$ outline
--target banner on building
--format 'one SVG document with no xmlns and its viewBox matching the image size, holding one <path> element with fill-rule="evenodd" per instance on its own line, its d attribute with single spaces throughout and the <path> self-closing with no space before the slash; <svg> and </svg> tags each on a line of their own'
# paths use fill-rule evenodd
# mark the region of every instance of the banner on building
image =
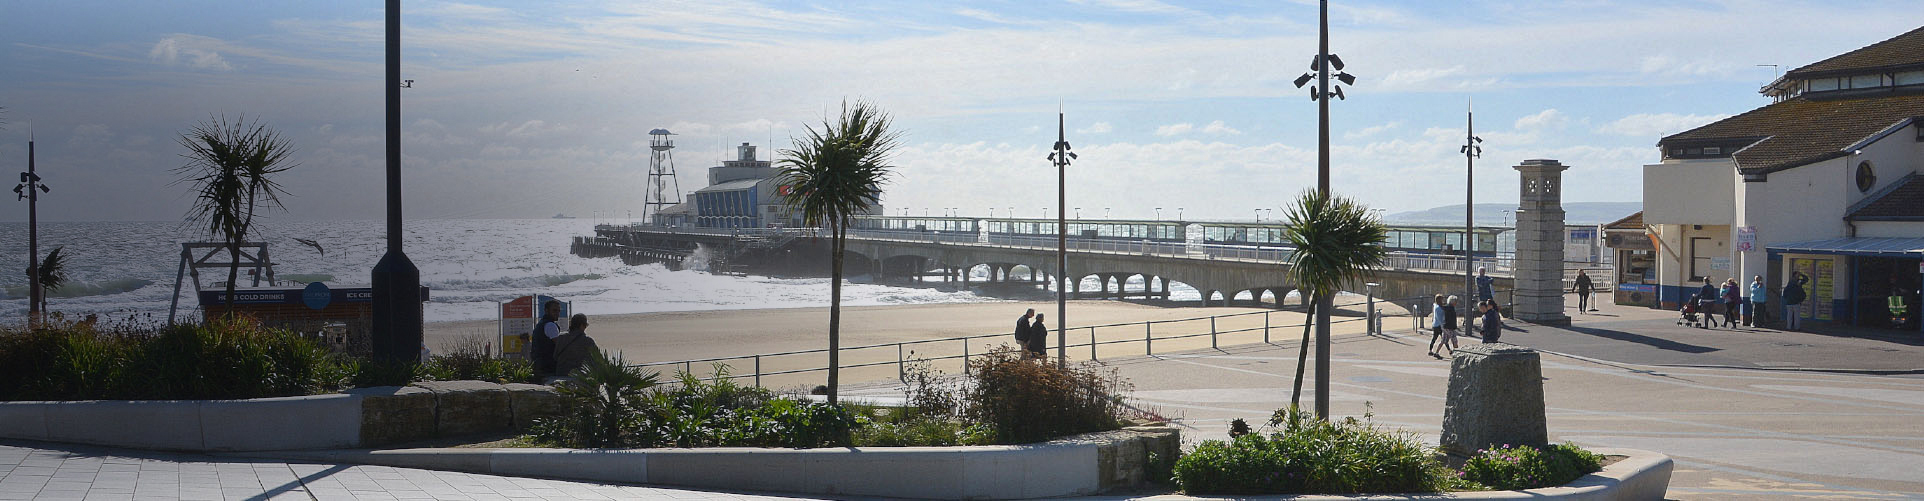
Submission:
<svg viewBox="0 0 1924 501">
<path fill-rule="evenodd" d="M 1737 229 L 1737 237 L 1736 250 L 1740 252 L 1748 252 L 1756 250 L 1756 228 L 1753 226 L 1744 226 Z"/>
</svg>

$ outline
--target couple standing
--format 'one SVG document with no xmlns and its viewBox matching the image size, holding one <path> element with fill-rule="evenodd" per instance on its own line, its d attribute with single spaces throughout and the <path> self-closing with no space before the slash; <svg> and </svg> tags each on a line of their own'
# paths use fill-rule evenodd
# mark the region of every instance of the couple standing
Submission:
<svg viewBox="0 0 1924 501">
<path fill-rule="evenodd" d="M 1046 358 L 1046 341 L 1049 330 L 1045 322 L 1045 315 L 1038 313 L 1032 308 L 1027 310 L 1017 322 L 1014 334 L 1019 346 L 1023 349 L 1025 358 Z"/>
</svg>

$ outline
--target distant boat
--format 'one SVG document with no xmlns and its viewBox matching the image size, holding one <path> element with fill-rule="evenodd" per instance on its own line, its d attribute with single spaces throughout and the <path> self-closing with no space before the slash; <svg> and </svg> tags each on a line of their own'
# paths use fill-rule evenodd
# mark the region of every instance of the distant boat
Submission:
<svg viewBox="0 0 1924 501">
<path fill-rule="evenodd" d="M 565 215 L 561 213 L 557 213 L 552 219 L 575 219 L 575 217 Z"/>
</svg>

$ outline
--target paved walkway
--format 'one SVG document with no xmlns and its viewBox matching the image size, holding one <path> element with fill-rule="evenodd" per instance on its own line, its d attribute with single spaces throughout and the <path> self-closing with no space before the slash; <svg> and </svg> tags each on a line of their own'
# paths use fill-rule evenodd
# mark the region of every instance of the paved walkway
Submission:
<svg viewBox="0 0 1924 501">
<path fill-rule="evenodd" d="M 395 500 L 399 499 L 476 500 L 534 499 L 551 500 L 668 499 L 705 500 L 767 500 L 796 498 L 765 495 L 685 490 L 655 487 L 498 476 L 379 466 L 322 464 L 183 454 L 157 453 L 70 445 L 14 442 L 0 444 L 0 500 Z"/>
</svg>

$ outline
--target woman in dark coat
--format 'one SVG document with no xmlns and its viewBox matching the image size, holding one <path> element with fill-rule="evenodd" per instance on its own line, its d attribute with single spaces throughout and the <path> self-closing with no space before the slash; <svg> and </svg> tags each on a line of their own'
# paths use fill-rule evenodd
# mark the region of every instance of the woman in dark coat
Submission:
<svg viewBox="0 0 1924 501">
<path fill-rule="evenodd" d="M 1045 314 L 1038 313 L 1031 324 L 1028 339 L 1025 348 L 1033 357 L 1046 359 L 1046 349 L 1049 330 L 1045 322 Z"/>
<path fill-rule="evenodd" d="M 1482 314 L 1482 322 L 1483 336 L 1482 343 L 1494 343 L 1499 342 L 1502 326 L 1500 311 L 1494 300 L 1486 300 L 1480 307 Z"/>
</svg>

